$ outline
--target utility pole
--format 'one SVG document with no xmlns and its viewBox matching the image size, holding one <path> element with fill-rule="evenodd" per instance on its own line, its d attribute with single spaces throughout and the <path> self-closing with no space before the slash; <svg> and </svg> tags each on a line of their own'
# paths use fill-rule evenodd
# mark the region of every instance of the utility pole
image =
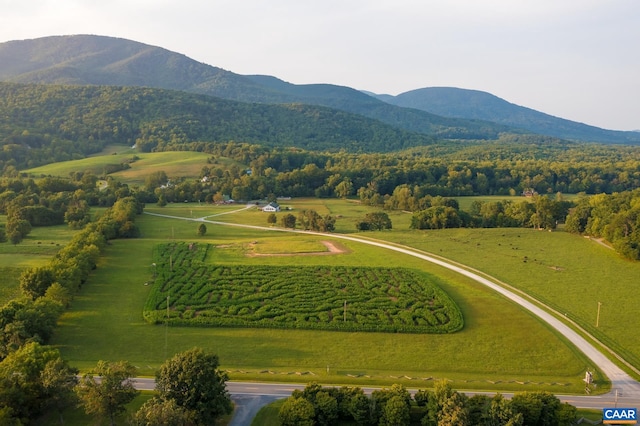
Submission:
<svg viewBox="0 0 640 426">
<path fill-rule="evenodd" d="M 168 332 L 169 312 L 169 303 L 170 297 L 168 294 L 167 299 L 167 312 L 165 326 L 165 361 L 167 357 L 168 343 Z"/>
<path fill-rule="evenodd" d="M 600 310 L 602 303 L 600 302 L 598 302 L 597 316 L 596 323 L 596 328 L 600 327 L 599 326 Z"/>
</svg>

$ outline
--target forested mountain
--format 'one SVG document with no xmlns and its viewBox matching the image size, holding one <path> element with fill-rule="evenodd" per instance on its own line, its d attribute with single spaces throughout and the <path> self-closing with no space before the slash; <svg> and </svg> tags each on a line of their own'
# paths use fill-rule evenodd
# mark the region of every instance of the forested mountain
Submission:
<svg viewBox="0 0 640 426">
<path fill-rule="evenodd" d="M 14 41 L 0 44 L 0 80 L 7 82 L 57 84 L 137 86 L 171 89 L 209 95 L 236 101 L 278 104 L 283 103 L 300 103 L 325 106 L 363 115 L 406 130 L 447 138 L 480 139 L 496 138 L 498 134 L 509 130 L 507 126 L 473 120 L 463 120 L 440 117 L 423 111 L 399 107 L 380 101 L 354 89 L 332 85 L 295 85 L 267 76 L 243 76 L 193 60 L 183 55 L 160 48 L 124 39 L 89 35 L 47 37 L 30 40 Z"/>
<path fill-rule="evenodd" d="M 243 103 L 177 91 L 136 87 L 32 85 L 0 83 L 0 171 L 9 164 L 19 169 L 46 163 L 77 158 L 99 151 L 108 143 L 135 144 L 142 151 L 173 148 L 182 150 L 181 145 L 192 142 L 212 143 L 233 141 L 246 142 L 272 147 L 293 147 L 310 150 L 360 152 L 386 152 L 433 143 L 433 138 L 422 134 L 407 132 L 362 116 L 324 107 L 298 104 L 271 105 Z"/>
<path fill-rule="evenodd" d="M 289 102 L 299 102 L 307 104 L 321 105 L 363 115 L 406 130 L 432 135 L 440 138 L 457 139 L 495 139 L 502 132 L 516 133 L 525 133 L 520 130 L 484 120 L 449 118 L 413 108 L 398 107 L 389 103 L 381 101 L 360 91 L 347 87 L 325 84 L 295 85 L 271 76 L 254 75 L 247 77 L 256 83 L 280 94 Z M 267 98 L 260 102 L 271 102 Z"/>
<path fill-rule="evenodd" d="M 276 103 L 301 103 L 325 106 L 363 115 L 406 130 L 452 139 L 495 139 L 500 132 L 515 131 L 504 125 L 483 121 L 441 117 L 421 110 L 400 107 L 381 101 L 351 88 L 325 84 L 319 85 L 293 85 L 270 76 L 243 76 L 195 61 L 183 55 L 160 48 L 128 40 L 101 36 L 78 35 L 74 36 L 60 36 L 9 42 L 0 44 L 0 80 L 9 82 L 58 84 L 144 86 L 179 90 L 209 95 L 245 102 Z"/>
<path fill-rule="evenodd" d="M 383 101 L 399 106 L 418 109 L 442 116 L 464 119 L 484 120 L 526 130 L 538 134 L 573 140 L 633 144 L 640 143 L 640 133 L 606 130 L 585 124 L 563 119 L 524 107 L 516 105 L 486 92 L 447 87 L 432 87 L 414 90 L 394 96 L 388 95 L 372 95 Z"/>
<path fill-rule="evenodd" d="M 245 76 L 192 60 L 184 55 L 161 48 L 124 39 L 90 35 L 75 35 L 6 42 L 0 44 L 0 81 L 27 83 L 89 85 L 140 86 L 177 90 L 208 95 L 236 101 L 274 104 L 298 103 L 324 106 L 362 115 L 402 129 L 448 139 L 496 139 L 500 133 L 533 133 L 567 139 L 609 143 L 640 144 L 640 133 L 611 131 L 555 117 L 510 103 L 485 92 L 450 88 L 426 88 L 407 92 L 397 96 L 368 94 L 351 88 L 327 84 L 294 85 L 270 76 L 255 75 Z"/>
</svg>

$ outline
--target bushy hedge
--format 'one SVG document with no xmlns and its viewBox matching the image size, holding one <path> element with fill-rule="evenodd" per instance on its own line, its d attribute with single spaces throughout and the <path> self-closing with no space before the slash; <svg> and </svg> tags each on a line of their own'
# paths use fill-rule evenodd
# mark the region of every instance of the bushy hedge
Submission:
<svg viewBox="0 0 640 426">
<path fill-rule="evenodd" d="M 463 317 L 458 307 L 438 286 L 434 277 L 424 273 L 404 268 L 307 266 L 300 267 L 284 266 L 206 265 L 205 260 L 209 246 L 205 244 L 171 243 L 155 247 L 155 280 L 144 309 L 144 317 L 149 323 L 169 322 L 176 325 L 280 328 L 411 333 L 448 333 L 460 330 L 463 326 Z"/>
</svg>

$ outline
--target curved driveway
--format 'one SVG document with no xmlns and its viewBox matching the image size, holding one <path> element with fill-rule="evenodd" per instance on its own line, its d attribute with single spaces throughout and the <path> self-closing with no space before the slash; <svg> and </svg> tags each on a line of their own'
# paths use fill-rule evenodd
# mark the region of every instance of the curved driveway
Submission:
<svg viewBox="0 0 640 426">
<path fill-rule="evenodd" d="M 254 229 L 262 231 L 274 231 L 311 234 L 352 241 L 367 244 L 413 256 L 438 265 L 456 272 L 474 280 L 494 290 L 528 310 L 547 323 L 565 337 L 589 358 L 612 382 L 612 391 L 604 396 L 596 396 L 587 398 L 601 399 L 603 398 L 614 403 L 613 397 L 620 407 L 626 403 L 636 407 L 640 406 L 640 383 L 635 380 L 604 355 L 590 343 L 563 322 L 523 297 L 508 289 L 476 273 L 470 271 L 445 260 L 408 248 L 362 238 L 338 234 L 313 232 L 291 229 L 275 228 L 222 222 L 205 219 L 210 216 L 199 218 L 188 218 L 145 212 L 146 214 L 168 218 L 201 222 L 205 222 L 218 225 L 231 226 Z M 250 205 L 245 208 L 254 207 Z"/>
</svg>

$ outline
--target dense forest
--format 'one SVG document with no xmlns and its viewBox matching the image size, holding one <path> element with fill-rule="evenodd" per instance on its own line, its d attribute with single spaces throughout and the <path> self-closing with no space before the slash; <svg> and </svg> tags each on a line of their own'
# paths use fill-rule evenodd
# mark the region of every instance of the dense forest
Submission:
<svg viewBox="0 0 640 426">
<path fill-rule="evenodd" d="M 225 142 L 234 140 L 261 144 L 271 147 L 296 147 L 310 150 L 364 152 L 386 152 L 433 143 L 434 139 L 428 136 L 400 130 L 372 119 L 328 108 L 297 104 L 281 105 L 250 104 L 167 90 L 129 87 L 23 85 L 0 83 L 0 171 L 18 170 L 48 163 L 79 158 L 101 151 L 106 144 L 136 145 L 140 151 L 146 152 L 196 141 Z"/>
<path fill-rule="evenodd" d="M 436 196 L 493 195 L 519 195 L 527 191 L 540 194 L 570 193 L 575 194 L 583 192 L 588 194 L 620 192 L 640 187 L 640 154 L 626 147 L 610 148 L 599 153 L 599 148 L 592 148 L 593 155 L 589 159 L 588 148 L 567 150 L 549 149 L 546 155 L 558 157 L 553 161 L 546 159 L 495 159 L 475 161 L 450 159 L 459 153 L 441 154 L 441 158 L 434 158 L 418 150 L 389 154 L 314 153 L 300 150 L 270 149 L 261 146 L 235 143 L 219 144 L 196 143 L 181 147 L 185 149 L 208 151 L 212 154 L 208 165 L 202 168 L 199 181 L 173 181 L 174 186 L 161 190 L 167 201 L 210 201 L 218 191 L 236 200 L 264 199 L 272 194 L 276 196 L 359 197 L 365 204 L 382 205 L 401 188 L 412 197 Z M 228 168 L 218 161 L 219 157 L 231 158 L 248 167 L 235 166 Z M 165 182 L 156 182 L 147 190 L 154 190 Z M 540 145 L 539 155 L 544 157 L 545 147 Z M 402 201 L 398 205 L 408 204 Z"/>
</svg>

